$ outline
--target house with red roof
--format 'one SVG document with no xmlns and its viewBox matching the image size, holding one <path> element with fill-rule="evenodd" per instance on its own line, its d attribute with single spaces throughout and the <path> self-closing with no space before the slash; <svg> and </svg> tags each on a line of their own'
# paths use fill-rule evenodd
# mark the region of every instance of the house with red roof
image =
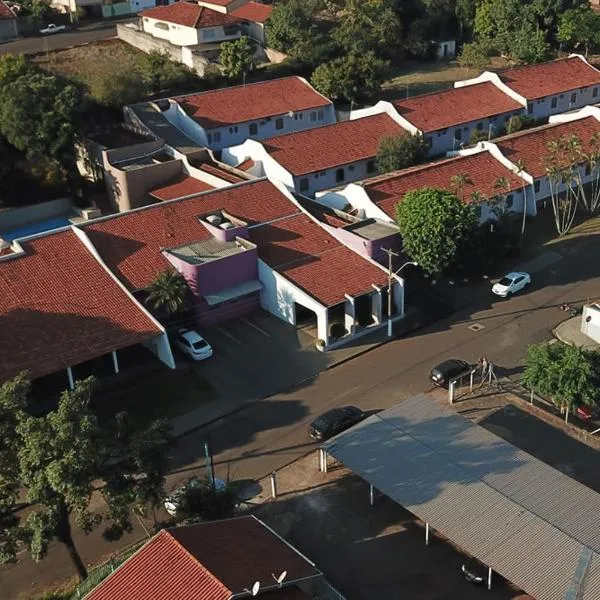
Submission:
<svg viewBox="0 0 600 600">
<path fill-rule="evenodd" d="M 237 167 L 250 158 L 259 170 L 258 174 L 279 180 L 289 188 L 310 197 L 319 191 L 364 178 L 376 172 L 376 155 L 382 138 L 406 134 L 404 128 L 391 116 L 383 112 L 362 118 L 340 122 L 314 129 L 270 138 L 262 141 L 248 140 L 241 145 L 223 149 L 222 161 Z"/>
<path fill-rule="evenodd" d="M 455 83 L 455 88 L 462 88 L 489 82 L 526 108 L 527 114 L 538 119 L 545 119 L 552 115 L 577 109 L 600 102 L 600 71 L 588 63 L 582 55 L 572 54 L 568 57 L 543 63 L 502 70 L 497 73 L 486 71 L 476 78 Z"/>
<path fill-rule="evenodd" d="M 172 125 L 178 128 L 198 144 L 213 150 L 218 150 L 243 143 L 247 139 L 263 139 L 331 124 L 336 122 L 335 108 L 332 102 L 314 89 L 303 77 L 292 76 L 278 79 L 231 87 L 171 98 L 161 103 L 165 105 L 162 113 Z"/>
<path fill-rule="evenodd" d="M 17 19 L 15 14 L 3 0 L 0 0 L 0 42 L 10 40 L 18 36 Z"/>
<path fill-rule="evenodd" d="M 342 596 L 327 583 L 322 572 L 313 563 L 262 521 L 253 516 L 243 516 L 231 519 L 165 529 L 158 533 L 86 596 L 85 600 L 163 600 L 170 598 L 181 600 L 229 600 L 233 598 L 253 596 L 270 600 L 304 600 L 333 597 L 343 600 Z"/>
</svg>

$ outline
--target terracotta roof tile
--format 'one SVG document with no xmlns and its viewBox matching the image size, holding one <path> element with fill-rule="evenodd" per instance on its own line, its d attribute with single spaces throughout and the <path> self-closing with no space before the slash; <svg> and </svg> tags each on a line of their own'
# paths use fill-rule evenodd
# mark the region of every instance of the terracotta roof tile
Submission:
<svg viewBox="0 0 600 600">
<path fill-rule="evenodd" d="M 387 276 L 384 271 L 355 252 L 344 246 L 306 215 L 303 214 L 251 229 L 251 240 L 257 244 L 259 257 L 275 270 L 305 291 L 325 306 L 332 306 L 344 301 L 346 294 L 357 296 L 372 290 L 372 284 L 385 285 Z"/>
<path fill-rule="evenodd" d="M 173 98 L 187 114 L 207 129 L 238 123 L 253 121 L 284 114 L 293 111 L 300 111 L 330 105 L 330 101 L 317 92 L 302 78 L 294 76 L 241 86 L 232 87 L 209 91 L 198 94 Z"/>
<path fill-rule="evenodd" d="M 209 164 L 208 163 L 204 163 L 197 167 L 201 170 L 214 176 L 229 182 L 230 183 L 238 183 L 246 180 L 231 172 L 225 169 L 218 166 Z"/>
<path fill-rule="evenodd" d="M 268 221 L 296 213 L 299 209 L 271 183 L 262 179 L 205 193 L 193 198 L 171 201 L 116 215 L 84 226 L 86 232 L 109 268 L 132 290 L 142 289 L 151 283 L 158 273 L 167 267 L 169 263 L 162 255 L 161 249 L 174 247 L 194 241 L 207 239 L 211 236 L 206 229 L 198 220 L 199 215 L 222 209 L 250 224 Z"/>
<path fill-rule="evenodd" d="M 273 10 L 273 6 L 270 6 L 256 2 L 250 1 L 230 13 L 235 16 L 252 22 L 263 23 L 267 21 Z"/>
<path fill-rule="evenodd" d="M 180 175 L 168 184 L 159 188 L 154 189 L 149 192 L 150 195 L 162 201 L 166 201 L 184 197 L 189 195 L 208 191 L 214 189 L 214 187 L 205 182 L 186 175 Z"/>
<path fill-rule="evenodd" d="M 378 177 L 364 182 L 363 186 L 371 200 L 377 204 L 390 217 L 395 218 L 395 207 L 409 191 L 425 187 L 434 187 L 456 192 L 451 183 L 453 176 L 467 174 L 473 183 L 466 183 L 461 194 L 466 202 L 470 202 L 472 192 L 478 192 L 485 198 L 493 197 L 498 193 L 493 184 L 501 177 L 506 177 L 510 185 L 510 191 L 522 188 L 522 180 L 499 162 L 489 152 L 485 151 L 473 155 L 456 157 Z"/>
<path fill-rule="evenodd" d="M 500 90 L 491 81 L 477 84 L 418 96 L 404 100 L 393 101 L 393 105 L 400 114 L 420 130 L 425 133 L 436 131 L 501 114 L 521 110 L 523 106 Z"/>
<path fill-rule="evenodd" d="M 571 57 L 535 65 L 530 65 L 502 71 L 498 73 L 504 83 L 520 95 L 530 100 L 600 84 L 600 72 L 586 62 L 577 57 Z"/>
<path fill-rule="evenodd" d="M 545 176 L 546 172 L 545 159 L 548 155 L 547 144 L 552 141 L 556 141 L 562 136 L 568 136 L 574 134 L 579 136 L 583 144 L 588 144 L 591 136 L 595 134 L 600 134 L 600 121 L 591 116 L 585 118 L 566 123 L 545 125 L 545 126 L 523 131 L 515 134 L 495 139 L 494 142 L 508 159 L 514 163 L 520 160 L 524 163 L 525 171 L 535 178 Z"/>
<path fill-rule="evenodd" d="M 243 22 L 239 18 L 201 6 L 196 3 L 182 1 L 176 3 L 164 6 L 158 6 L 141 12 L 140 16 L 173 23 L 192 28 L 200 29 L 201 28 L 235 24 Z"/>
<path fill-rule="evenodd" d="M 49 374 L 159 335 L 161 330 L 122 289 L 98 262 L 70 229 L 21 243 L 26 254 L 0 260 L 0 383 L 27 368 L 34 378 Z"/>
<path fill-rule="evenodd" d="M 262 143 L 266 150 L 277 162 L 294 175 L 300 175 L 317 172 L 358 161 L 375 157 L 382 138 L 407 132 L 387 114 L 383 113 L 367 117 L 337 123 L 295 133 L 288 134 L 264 140 Z"/>
<path fill-rule="evenodd" d="M 86 597 L 87 600 L 227 600 L 234 595 L 241 594 L 256 581 L 260 581 L 263 588 L 273 585 L 273 574 L 287 571 L 286 582 L 291 583 L 298 580 L 322 575 L 315 567 L 262 524 L 259 520 L 252 517 L 242 517 L 222 521 L 210 522 L 197 525 L 163 530 L 159 533 Z"/>
<path fill-rule="evenodd" d="M 17 18 L 16 17 L 16 16 L 10 8 L 1 0 L 0 1 L 0 20 L 13 19 Z"/>
<path fill-rule="evenodd" d="M 235 167 L 243 171 L 247 171 L 253 167 L 254 167 L 256 163 L 255 162 L 254 160 L 248 158 L 241 163 Z"/>
</svg>

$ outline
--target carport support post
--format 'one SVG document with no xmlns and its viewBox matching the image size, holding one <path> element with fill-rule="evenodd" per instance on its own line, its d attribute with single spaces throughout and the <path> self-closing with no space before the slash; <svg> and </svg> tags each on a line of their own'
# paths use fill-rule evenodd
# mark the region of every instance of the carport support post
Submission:
<svg viewBox="0 0 600 600">
<path fill-rule="evenodd" d="M 371 483 L 370 485 L 370 506 L 373 506 L 374 504 L 374 487 Z"/>
<path fill-rule="evenodd" d="M 72 390 L 74 389 L 74 381 L 72 369 L 69 365 L 69 367 L 67 367 L 67 373 L 69 385 L 69 389 Z"/>
<path fill-rule="evenodd" d="M 470 392 L 474 391 L 473 390 L 474 376 L 474 370 L 471 370 L 470 377 Z"/>
<path fill-rule="evenodd" d="M 425 543 L 427 547 L 429 544 L 429 524 L 427 521 L 425 524 Z"/>
<path fill-rule="evenodd" d="M 321 454 L 321 468 L 322 472 L 327 473 L 328 471 L 328 461 L 327 452 L 325 449 L 321 448 L 320 450 Z"/>
<path fill-rule="evenodd" d="M 276 472 L 274 470 L 271 474 L 270 478 L 271 484 L 271 488 L 272 498 L 276 498 L 277 496 Z"/>
<path fill-rule="evenodd" d="M 117 354 L 115 350 L 113 350 L 112 353 L 113 364 L 114 368 L 115 374 L 118 374 L 119 372 L 119 368 Z"/>
<path fill-rule="evenodd" d="M 449 404 L 453 404 L 455 389 L 455 381 L 451 381 L 450 380 L 448 394 L 449 392 Z"/>
<path fill-rule="evenodd" d="M 487 586 L 488 590 L 491 590 L 492 578 L 492 568 L 490 567 L 488 567 L 488 577 Z"/>
</svg>

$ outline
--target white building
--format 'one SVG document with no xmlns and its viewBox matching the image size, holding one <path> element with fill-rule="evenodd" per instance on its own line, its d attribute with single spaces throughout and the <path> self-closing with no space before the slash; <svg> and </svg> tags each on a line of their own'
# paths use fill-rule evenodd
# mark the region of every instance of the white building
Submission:
<svg viewBox="0 0 600 600">
<path fill-rule="evenodd" d="M 279 180 L 289 188 L 310 197 L 319 191 L 367 177 L 376 172 L 376 155 L 382 138 L 406 134 L 401 125 L 387 114 L 383 113 L 358 119 L 345 121 L 318 128 L 268 139 L 263 141 L 248 140 L 241 145 L 223 149 L 222 161 L 236 167 L 249 159 L 255 162 L 253 174 Z"/>
<path fill-rule="evenodd" d="M 220 89 L 169 99 L 168 106 L 162 114 L 176 127 L 198 144 L 216 150 L 240 144 L 249 138 L 264 139 L 337 122 L 333 103 L 315 90 L 304 78 L 294 76 L 263 82 Z"/>
</svg>

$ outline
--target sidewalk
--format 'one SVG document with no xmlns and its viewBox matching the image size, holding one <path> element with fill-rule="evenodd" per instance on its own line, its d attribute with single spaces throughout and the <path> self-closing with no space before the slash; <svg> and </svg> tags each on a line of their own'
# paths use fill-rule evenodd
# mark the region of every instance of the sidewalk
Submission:
<svg viewBox="0 0 600 600">
<path fill-rule="evenodd" d="M 587 350 L 597 350 L 600 348 L 600 344 L 596 343 L 592 339 L 581 332 L 581 314 L 562 322 L 552 332 L 556 338 L 565 343 L 581 347 Z"/>
</svg>

